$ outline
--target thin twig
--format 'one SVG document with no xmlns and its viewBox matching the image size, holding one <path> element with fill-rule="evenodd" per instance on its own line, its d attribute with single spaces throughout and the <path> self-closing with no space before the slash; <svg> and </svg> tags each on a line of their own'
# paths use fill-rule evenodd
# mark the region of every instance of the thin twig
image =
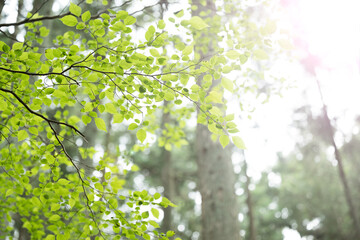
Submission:
<svg viewBox="0 0 360 240">
<path fill-rule="evenodd" d="M 84 134 L 80 132 L 80 131 L 73 126 L 67 123 L 54 120 L 48 118 L 43 115 L 32 110 L 18 95 L 14 92 L 10 90 L 6 89 L 0 88 L 1 91 L 9 93 L 13 95 L 28 111 L 33 114 L 43 119 L 49 123 L 54 123 L 59 125 L 63 125 L 68 127 L 72 129 L 84 138 L 85 141 L 87 142 L 87 141 Z"/>
</svg>

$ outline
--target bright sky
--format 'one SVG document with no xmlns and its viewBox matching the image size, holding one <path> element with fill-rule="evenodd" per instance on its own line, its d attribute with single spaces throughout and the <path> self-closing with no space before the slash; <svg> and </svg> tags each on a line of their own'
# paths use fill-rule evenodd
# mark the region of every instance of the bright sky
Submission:
<svg viewBox="0 0 360 240">
<path fill-rule="evenodd" d="M 308 44 L 308 51 L 321 59 L 321 66 L 316 69 L 316 76 L 321 84 L 325 100 L 328 107 L 330 118 L 337 118 L 337 129 L 348 135 L 356 130 L 352 129 L 354 116 L 360 113 L 359 105 L 360 99 L 360 49 L 360 1 L 356 0 L 281 0 L 282 3 L 287 3 L 282 15 L 280 25 L 289 27 L 294 33 Z M 259 171 L 266 169 L 276 162 L 276 152 L 289 152 L 297 139 L 290 129 L 291 118 L 294 107 L 308 103 L 312 104 L 315 112 L 320 112 L 321 104 L 314 77 L 304 71 L 299 64 L 284 63 L 280 61 L 272 71 L 288 74 L 290 81 L 295 80 L 298 87 L 285 93 L 283 98 L 273 97 L 270 103 L 259 107 L 254 114 L 253 119 L 257 121 L 259 128 L 242 128 L 244 139 L 248 148 L 246 154 L 249 165 L 249 174 L 255 178 L 259 177 Z M 283 232 L 285 240 L 297 240 L 301 239 L 298 232 L 286 228 Z M 336 139 L 341 146 L 343 138 L 338 134 Z M 305 89 L 307 97 L 305 100 L 302 93 Z"/>
<path fill-rule="evenodd" d="M 298 1 L 282 0 L 288 3 L 286 9 L 281 16 L 281 21 L 279 25 L 288 26 L 292 23 L 296 27 L 291 27 L 292 31 L 307 42 L 310 53 L 321 58 L 322 66 L 316 70 L 316 74 L 321 83 L 326 102 L 328 105 L 330 117 L 338 117 L 340 129 L 346 133 L 351 133 L 353 115 L 360 114 L 358 110 L 360 83 L 359 71 L 360 49 L 360 16 L 357 12 L 360 8 L 360 0 L 345 0 L 341 1 L 333 0 L 304 0 Z M 295 80 L 298 88 L 285 92 L 283 99 L 275 96 L 268 104 L 259 107 L 252 118 L 258 122 L 259 128 L 253 128 L 243 129 L 244 137 L 248 148 L 247 153 L 250 169 L 254 176 L 260 170 L 272 165 L 276 160 L 276 151 L 290 151 L 295 139 L 290 135 L 289 126 L 291 122 L 292 109 L 305 103 L 302 93 L 305 89 L 308 96 L 307 102 L 314 104 L 314 109 L 319 113 L 321 105 L 314 78 L 304 71 L 300 65 L 280 62 L 275 67 L 277 72 L 281 71 L 289 76 L 290 81 Z"/>
</svg>

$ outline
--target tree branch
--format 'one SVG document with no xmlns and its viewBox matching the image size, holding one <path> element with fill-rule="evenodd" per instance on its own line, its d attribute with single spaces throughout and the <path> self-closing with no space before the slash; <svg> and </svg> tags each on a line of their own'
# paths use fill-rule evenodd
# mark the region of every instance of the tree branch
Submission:
<svg viewBox="0 0 360 240">
<path fill-rule="evenodd" d="M 69 12 L 63 14 L 52 16 L 47 16 L 36 18 L 27 18 L 19 22 L 8 23 L 4 23 L 0 24 L 0 28 L 2 27 L 17 26 L 22 25 L 28 23 L 35 22 L 39 21 L 48 20 L 58 19 L 63 17 L 67 15 L 73 15 Z"/>
<path fill-rule="evenodd" d="M 6 92 L 12 94 L 27 110 L 31 113 L 43 119 L 49 123 L 54 123 L 59 125 L 63 125 L 68 127 L 72 129 L 81 136 L 82 136 L 85 141 L 87 142 L 87 141 L 84 134 L 82 133 L 77 129 L 73 126 L 67 123 L 58 121 L 57 120 L 53 120 L 46 117 L 45 116 L 34 111 L 13 91 L 1 88 L 0 87 L 0 91 Z"/>
</svg>

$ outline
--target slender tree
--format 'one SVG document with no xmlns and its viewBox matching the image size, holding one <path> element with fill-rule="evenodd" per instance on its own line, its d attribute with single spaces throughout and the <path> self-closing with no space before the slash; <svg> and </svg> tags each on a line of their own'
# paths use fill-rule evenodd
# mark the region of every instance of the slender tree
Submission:
<svg viewBox="0 0 360 240">
<path fill-rule="evenodd" d="M 346 174 L 344 168 L 344 162 L 342 156 L 336 143 L 334 137 L 334 130 L 327 112 L 327 106 L 324 100 L 320 84 L 318 79 L 316 77 L 316 81 L 323 106 L 323 116 L 325 123 L 325 128 L 328 134 L 329 139 L 331 144 L 334 149 L 334 156 L 337 162 L 338 171 L 340 180 L 342 184 L 346 201 L 348 206 L 349 215 L 352 221 L 353 225 L 353 233 L 355 239 L 360 239 L 360 223 L 357 214 L 350 188 Z"/>
<path fill-rule="evenodd" d="M 243 157 L 244 174 L 246 178 L 245 187 L 246 196 L 247 212 L 248 219 L 249 223 L 248 230 L 249 240 L 256 240 L 256 229 L 255 222 L 254 209 L 252 197 L 252 193 L 250 189 L 251 179 L 247 172 L 248 168 L 247 159 L 246 161 L 245 151 L 242 151 Z"/>
<path fill-rule="evenodd" d="M 198 186 L 201 194 L 202 202 L 202 211 L 201 215 L 202 223 L 201 239 L 206 240 L 231 239 L 235 240 L 240 239 L 238 215 L 238 208 L 234 188 L 235 177 L 231 157 L 230 147 L 223 149 L 221 145 L 212 139 L 212 134 L 203 124 L 198 124 L 196 128 L 196 139 L 195 139 L 197 158 L 198 172 Z M 205 18 L 211 27 L 195 36 L 196 40 L 195 51 L 202 58 L 214 55 L 217 47 L 218 41 L 220 41 L 217 30 L 220 23 L 215 21 L 216 11 L 215 1 L 209 0 L 205 1 L 195 0 L 191 3 L 198 9 L 192 11 L 192 17 L 206 16 Z M 211 89 L 220 82 L 220 77 L 212 76 L 214 83 L 207 89 Z M 197 79 L 197 83 L 205 88 L 203 76 Z M 209 94 L 210 90 L 206 93 Z"/>
</svg>

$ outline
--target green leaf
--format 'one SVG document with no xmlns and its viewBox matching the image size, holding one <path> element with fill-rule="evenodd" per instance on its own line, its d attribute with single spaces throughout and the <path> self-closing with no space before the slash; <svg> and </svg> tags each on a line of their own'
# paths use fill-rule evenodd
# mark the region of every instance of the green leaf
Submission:
<svg viewBox="0 0 360 240">
<path fill-rule="evenodd" d="M 221 85 L 230 92 L 233 93 L 234 88 L 233 83 L 231 80 L 224 77 L 223 77 L 221 81 Z"/>
<path fill-rule="evenodd" d="M 106 125 L 103 119 L 99 118 L 95 118 L 95 123 L 98 129 L 102 130 L 106 132 L 107 131 L 106 129 Z"/>
<path fill-rule="evenodd" d="M 179 12 L 175 13 L 175 16 L 179 18 L 183 16 L 184 16 L 184 10 L 180 10 Z"/>
<path fill-rule="evenodd" d="M 154 221 L 154 220 L 150 220 L 147 222 L 155 228 L 159 228 L 160 227 L 157 222 Z"/>
<path fill-rule="evenodd" d="M 19 142 L 24 140 L 28 138 L 29 137 L 27 131 L 25 130 L 20 130 L 18 133 L 17 138 L 18 136 L 18 140 Z"/>
<path fill-rule="evenodd" d="M 156 199 L 156 200 L 160 198 L 161 196 L 161 194 L 159 193 L 155 193 L 154 195 L 154 199 Z"/>
<path fill-rule="evenodd" d="M 124 24 L 127 25 L 131 25 L 135 23 L 136 22 L 136 18 L 132 16 L 128 15 L 130 16 L 127 16 L 124 20 Z"/>
<path fill-rule="evenodd" d="M 6 44 L 4 43 L 2 47 L 2 50 L 6 53 L 10 51 L 10 47 Z"/>
<path fill-rule="evenodd" d="M 191 45 L 189 45 L 185 47 L 182 52 L 183 55 L 188 55 L 192 53 L 193 51 L 193 46 Z"/>
<path fill-rule="evenodd" d="M 232 140 L 234 144 L 234 145 L 240 149 L 246 149 L 246 147 L 243 141 L 240 137 L 236 136 L 234 136 L 233 138 L 232 136 Z"/>
<path fill-rule="evenodd" d="M 278 42 L 281 47 L 286 50 L 292 50 L 294 47 L 290 41 L 286 39 L 280 39 Z"/>
<path fill-rule="evenodd" d="M 207 97 L 206 98 L 206 102 L 221 103 L 222 103 L 222 94 L 219 92 L 215 91 L 211 91 Z"/>
<path fill-rule="evenodd" d="M 15 42 L 12 47 L 13 50 L 17 50 L 22 49 L 23 45 L 23 43 L 19 42 Z"/>
<path fill-rule="evenodd" d="M 233 60 L 237 59 L 240 55 L 237 51 L 233 50 L 229 50 L 231 51 L 226 52 L 226 56 L 231 59 Z"/>
<path fill-rule="evenodd" d="M 136 164 L 132 165 L 131 170 L 131 171 L 135 172 L 140 170 L 140 169 Z"/>
<path fill-rule="evenodd" d="M 111 172 L 106 172 L 104 177 L 105 177 L 106 180 L 109 180 L 111 177 Z"/>
<path fill-rule="evenodd" d="M 133 130 L 137 128 L 139 126 L 135 123 L 131 123 L 128 128 L 128 130 Z"/>
<path fill-rule="evenodd" d="M 167 231 L 166 236 L 167 237 L 171 237 L 175 235 L 175 232 L 170 230 L 171 231 Z"/>
<path fill-rule="evenodd" d="M 55 240 L 56 239 L 54 235 L 52 234 L 50 234 L 46 236 L 45 240 Z"/>
<path fill-rule="evenodd" d="M 153 208 L 151 210 L 152 215 L 156 218 L 159 219 L 159 211 L 157 209 Z"/>
<path fill-rule="evenodd" d="M 91 111 L 93 108 L 93 106 L 91 102 L 87 102 L 84 107 L 84 111 L 87 112 Z"/>
<path fill-rule="evenodd" d="M 174 100 L 175 96 L 173 92 L 169 91 L 165 92 L 164 100 L 165 98 L 166 101 L 170 101 Z"/>
<path fill-rule="evenodd" d="M 117 109 L 116 108 L 113 104 L 114 103 L 106 103 L 105 106 L 105 111 L 111 113 L 111 114 L 115 114 L 117 113 Z"/>
<path fill-rule="evenodd" d="M 206 24 L 200 17 L 196 16 L 192 17 L 189 21 L 190 25 L 197 30 L 201 30 L 207 27 L 208 27 L 210 26 Z"/>
<path fill-rule="evenodd" d="M 49 221 L 54 222 L 58 221 L 61 217 L 59 215 L 55 214 L 56 215 L 52 215 L 49 219 Z"/>
<path fill-rule="evenodd" d="M 89 124 L 92 120 L 92 118 L 87 115 L 83 115 L 82 118 L 82 120 L 85 125 Z"/>
<path fill-rule="evenodd" d="M 65 16 L 60 19 L 63 23 L 64 25 L 72 27 L 77 25 L 75 24 L 79 23 L 78 22 L 77 18 L 71 15 L 66 15 L 68 16 Z"/>
<path fill-rule="evenodd" d="M 143 143 L 146 138 L 146 131 L 142 129 L 139 129 L 136 134 L 137 137 L 140 142 Z"/>
<path fill-rule="evenodd" d="M 277 25 L 275 21 L 273 21 L 269 20 L 264 27 L 260 29 L 260 33 L 263 35 L 267 35 L 272 34 L 276 31 Z"/>
<path fill-rule="evenodd" d="M 51 211 L 56 211 L 60 209 L 60 204 L 54 203 L 52 203 L 51 206 Z"/>
<path fill-rule="evenodd" d="M 83 22 L 85 22 L 91 19 L 91 13 L 88 11 L 87 11 L 83 13 L 81 17 Z"/>
<path fill-rule="evenodd" d="M 47 88 L 46 90 L 45 88 L 45 92 L 48 96 L 48 94 L 51 94 L 56 90 L 52 88 Z"/>
<path fill-rule="evenodd" d="M 58 180 L 58 183 L 64 186 L 67 186 L 65 185 L 69 184 L 69 180 L 62 178 Z"/>
<path fill-rule="evenodd" d="M 226 116 L 225 119 L 226 121 L 230 121 L 234 120 L 235 116 L 234 114 L 230 114 Z"/>
<path fill-rule="evenodd" d="M 241 64 L 245 64 L 248 59 L 248 58 L 245 54 L 241 54 L 243 55 L 240 55 L 240 62 Z"/>
<path fill-rule="evenodd" d="M 94 187 L 101 192 L 103 192 L 103 185 L 100 183 L 98 182 L 94 184 Z"/>
<path fill-rule="evenodd" d="M 140 86 L 139 89 L 140 94 L 141 93 L 145 93 L 146 92 L 146 88 L 144 86 Z"/>
<path fill-rule="evenodd" d="M 223 148 L 225 148 L 229 143 L 229 137 L 227 135 L 224 135 L 220 136 L 219 140 Z"/>
<path fill-rule="evenodd" d="M 116 17 L 123 20 L 128 16 L 128 12 L 124 11 L 125 10 L 121 10 L 116 13 Z"/>
<path fill-rule="evenodd" d="M 81 7 L 73 3 L 70 3 L 70 7 L 69 9 L 71 13 L 79 17 L 80 16 L 82 11 Z"/>
<path fill-rule="evenodd" d="M 114 113 L 113 122 L 114 123 L 119 123 L 123 122 L 124 118 L 124 115 L 122 114 L 117 114 L 119 113 L 115 114 Z"/>
<path fill-rule="evenodd" d="M 143 219 L 145 219 L 149 217 L 149 213 L 147 210 L 145 213 L 144 211 L 141 215 Z"/>
<path fill-rule="evenodd" d="M 71 208 L 75 205 L 76 201 L 75 199 L 71 198 L 69 200 L 69 204 Z"/>
<path fill-rule="evenodd" d="M 145 34 L 145 39 L 148 41 L 152 40 L 155 32 L 155 30 L 154 26 L 151 25 L 148 29 L 146 33 Z"/>
<path fill-rule="evenodd" d="M 160 29 L 164 29 L 166 25 L 164 21 L 165 20 L 160 20 L 158 23 L 158 28 Z"/>
<path fill-rule="evenodd" d="M 269 58 L 269 57 L 265 51 L 260 49 L 255 49 L 253 53 L 256 59 L 257 58 L 259 60 L 265 60 Z"/>
<path fill-rule="evenodd" d="M 5 196 L 6 197 L 10 196 L 10 195 L 15 191 L 11 188 L 7 190 Z"/>
<path fill-rule="evenodd" d="M 155 57 L 159 57 L 160 56 L 159 52 L 155 49 L 150 49 L 150 54 Z"/>
<path fill-rule="evenodd" d="M 38 134 L 38 129 L 35 127 L 30 127 L 29 130 L 30 133 L 37 136 Z"/>
</svg>

